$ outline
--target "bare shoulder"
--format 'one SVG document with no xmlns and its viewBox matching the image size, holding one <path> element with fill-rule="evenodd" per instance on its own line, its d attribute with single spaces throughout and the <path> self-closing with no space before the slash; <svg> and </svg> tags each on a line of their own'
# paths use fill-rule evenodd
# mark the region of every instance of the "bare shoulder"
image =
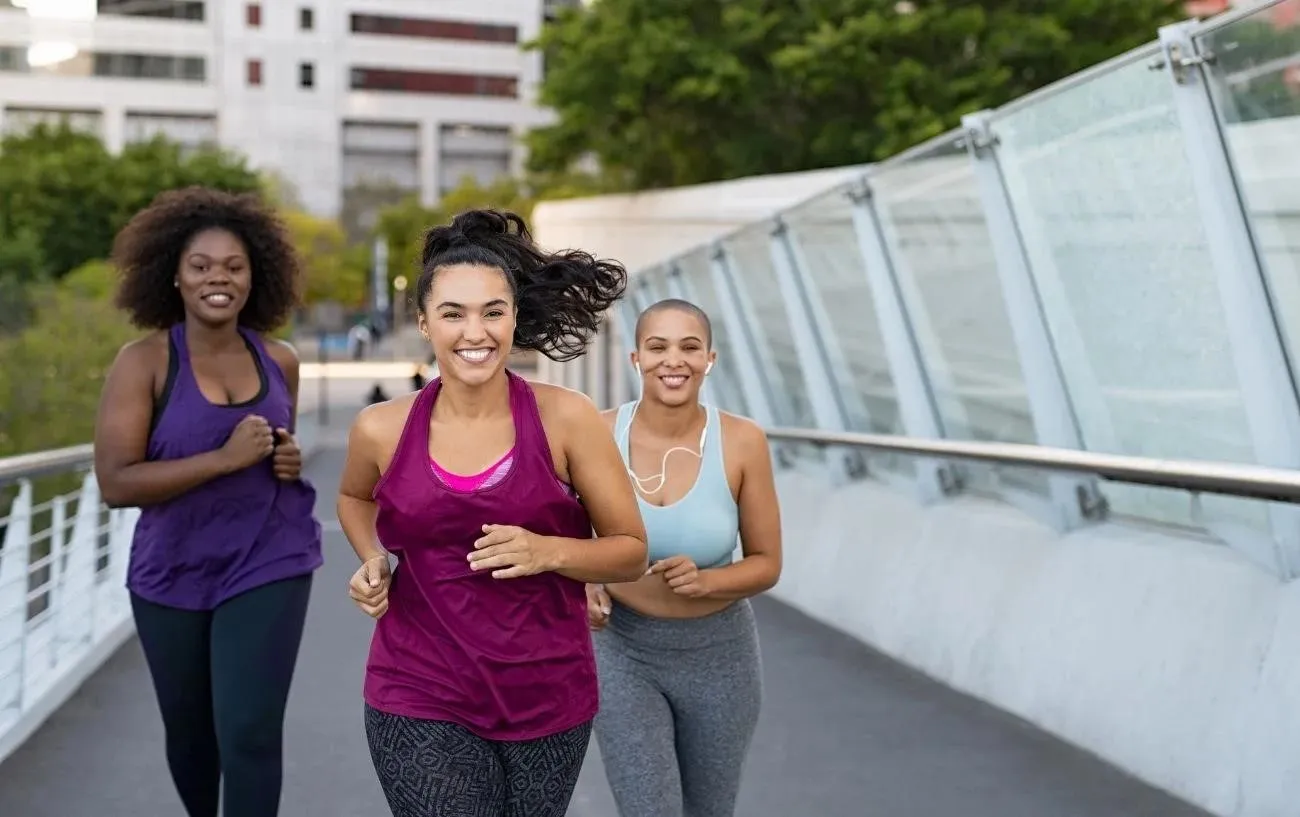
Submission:
<svg viewBox="0 0 1300 817">
<path fill-rule="evenodd" d="M 407 420 L 419 392 L 413 392 L 390 400 L 369 405 L 360 411 L 353 422 L 351 436 L 354 441 L 364 443 L 379 452 L 395 450 L 400 439 Z"/>
<path fill-rule="evenodd" d="M 619 408 L 615 407 L 600 412 L 600 417 L 611 430 L 615 428 L 617 421 L 617 417 L 619 412 Z"/>
<path fill-rule="evenodd" d="M 138 384 L 141 389 L 151 384 L 161 384 L 169 362 L 169 353 L 168 332 L 158 331 L 128 342 L 120 347 L 112 367 L 114 382 L 125 384 Z"/>
<path fill-rule="evenodd" d="M 155 364 L 166 364 L 169 352 L 168 333 L 163 331 L 155 331 L 124 344 L 119 350 L 117 357 L 119 365 L 134 367 L 143 365 L 148 366 Z"/>
<path fill-rule="evenodd" d="M 299 365 L 300 357 L 295 347 L 286 340 L 263 335 L 262 339 L 268 353 L 274 359 L 282 365 Z"/>
<path fill-rule="evenodd" d="M 730 446 L 734 446 L 733 450 L 746 454 L 765 451 L 768 441 L 766 434 L 762 427 L 752 419 L 720 410 L 719 415 L 725 443 Z"/>
<path fill-rule="evenodd" d="M 386 467 L 402 440 L 402 433 L 419 392 L 414 392 L 379 403 L 374 403 L 357 412 L 356 419 L 352 421 L 352 430 L 348 436 L 348 448 L 355 450 L 382 467 Z"/>
<path fill-rule="evenodd" d="M 535 396 L 544 422 L 553 421 L 563 424 L 592 422 L 600 418 L 600 414 L 589 396 L 579 391 L 556 385 L 531 380 L 527 381 Z"/>
</svg>

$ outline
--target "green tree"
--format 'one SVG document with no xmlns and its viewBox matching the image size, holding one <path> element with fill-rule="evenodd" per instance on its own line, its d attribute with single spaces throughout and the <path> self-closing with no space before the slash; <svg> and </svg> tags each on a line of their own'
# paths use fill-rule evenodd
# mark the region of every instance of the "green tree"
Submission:
<svg viewBox="0 0 1300 817">
<path fill-rule="evenodd" d="M 309 306 L 323 301 L 333 301 L 354 309 L 365 305 L 367 276 L 365 262 L 358 264 L 357 254 L 349 251 L 343 228 L 334 220 L 320 218 L 301 212 L 292 211 L 283 215 L 295 246 L 302 260 L 305 282 L 303 297 L 304 304 Z"/>
<path fill-rule="evenodd" d="M 60 281 L 62 291 L 72 296 L 94 301 L 111 302 L 117 283 L 117 269 L 110 263 L 103 260 L 94 260 L 86 263 L 67 273 Z"/>
<path fill-rule="evenodd" d="M 608 178 L 626 187 L 641 189 L 876 161 L 957 125 L 962 114 L 1003 103 L 1154 38 L 1157 26 L 1182 16 L 1178 0 L 929 0 L 655 0 L 600 0 L 583 8 L 568 9 L 546 27 L 534 46 L 545 53 L 548 69 L 540 100 L 558 113 L 558 121 L 528 134 L 531 172 L 564 172 L 588 157 L 597 160 Z"/>
<path fill-rule="evenodd" d="M 0 456 L 84 443 L 91 439 L 102 379 L 121 345 L 139 335 L 105 298 L 87 294 L 104 287 L 103 275 L 110 274 L 106 265 L 88 265 L 60 284 L 44 284 L 34 288 L 33 298 L 37 308 L 36 321 L 19 333 L 0 339 L 0 430 Z"/>
<path fill-rule="evenodd" d="M 113 238 L 130 217 L 164 190 L 191 185 L 203 185 L 237 192 L 260 191 L 262 182 L 241 158 L 216 149 L 186 150 L 161 138 L 128 146 L 118 155 L 111 154 L 97 137 L 65 126 L 40 125 L 21 134 L 12 134 L 0 139 L 0 245 L 21 240 L 33 242 L 36 250 L 27 256 L 37 267 L 34 277 L 56 278 L 88 261 L 108 256 Z M 12 274 L 12 267 L 0 266 L 0 276 Z"/>
<path fill-rule="evenodd" d="M 20 330 L 30 322 L 34 315 L 31 287 L 42 278 L 45 266 L 39 241 L 30 228 L 16 232 L 4 240 L 4 232 L 0 228 L 0 336 Z"/>
</svg>

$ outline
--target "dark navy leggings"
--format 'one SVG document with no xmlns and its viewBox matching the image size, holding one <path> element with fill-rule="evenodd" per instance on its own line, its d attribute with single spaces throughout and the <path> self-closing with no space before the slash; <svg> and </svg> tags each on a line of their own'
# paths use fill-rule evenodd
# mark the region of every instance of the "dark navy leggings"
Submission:
<svg viewBox="0 0 1300 817">
<path fill-rule="evenodd" d="M 282 741 L 284 716 L 310 595 L 311 575 L 261 586 L 223 603 L 214 611 L 194 612 L 155 604 L 131 594 L 137 632 L 151 672 L 166 735 L 166 754 L 173 780 L 189 817 L 216 817 L 224 781 L 224 817 L 274 817 L 278 814 L 282 781 Z"/>
</svg>

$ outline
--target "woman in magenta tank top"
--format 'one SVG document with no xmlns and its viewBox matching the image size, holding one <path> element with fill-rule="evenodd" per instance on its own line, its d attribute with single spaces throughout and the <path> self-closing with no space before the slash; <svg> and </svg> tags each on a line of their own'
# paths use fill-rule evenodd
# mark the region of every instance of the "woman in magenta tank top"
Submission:
<svg viewBox="0 0 1300 817">
<path fill-rule="evenodd" d="M 106 379 L 94 439 L 95 473 L 108 505 L 140 507 L 126 576 L 137 630 L 147 660 L 163 718 L 168 764 L 181 801 L 190 817 L 215 817 L 221 799 L 226 817 L 275 817 L 280 801 L 284 712 L 305 618 L 313 570 L 321 565 L 320 528 L 313 515 L 315 490 L 300 477 L 301 457 L 294 439 L 299 363 L 291 346 L 262 337 L 287 320 L 294 306 L 297 258 L 281 224 L 257 198 L 195 188 L 166 193 L 134 218 L 117 238 L 113 258 L 123 277 L 117 300 L 135 325 L 156 331 L 123 347 Z M 173 813 L 161 804 L 150 813 Z"/>
<path fill-rule="evenodd" d="M 416 294 L 420 329 L 431 344 L 440 375 L 415 394 L 366 407 L 352 426 L 338 503 L 339 522 L 363 563 L 351 581 L 350 594 L 377 621 L 364 684 L 365 726 L 376 771 L 394 817 L 564 817 L 586 752 L 599 699 L 583 582 L 633 581 L 647 570 L 645 535 L 636 500 L 612 436 L 591 401 L 577 392 L 525 381 L 505 368 L 512 349 L 534 350 L 555 360 L 577 359 L 626 284 L 623 267 L 573 251 L 548 256 L 533 245 L 521 217 L 490 211 L 471 211 L 427 233 Z"/>
</svg>

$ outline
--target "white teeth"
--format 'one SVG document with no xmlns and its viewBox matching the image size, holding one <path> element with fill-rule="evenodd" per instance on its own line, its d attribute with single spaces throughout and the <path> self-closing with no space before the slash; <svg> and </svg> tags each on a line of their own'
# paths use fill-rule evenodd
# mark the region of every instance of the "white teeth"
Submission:
<svg viewBox="0 0 1300 817">
<path fill-rule="evenodd" d="M 686 376 L 672 375 L 674 376 L 666 376 L 661 378 L 664 383 L 671 386 L 679 386 L 685 383 L 687 379 Z"/>
<path fill-rule="evenodd" d="M 229 304 L 232 300 L 230 296 L 225 294 L 214 294 L 203 297 L 205 301 L 211 304 L 221 306 Z"/>
<path fill-rule="evenodd" d="M 473 350 L 458 350 L 457 354 L 464 359 L 470 362 L 484 362 L 489 356 L 492 350 L 486 349 L 475 349 Z"/>
</svg>

